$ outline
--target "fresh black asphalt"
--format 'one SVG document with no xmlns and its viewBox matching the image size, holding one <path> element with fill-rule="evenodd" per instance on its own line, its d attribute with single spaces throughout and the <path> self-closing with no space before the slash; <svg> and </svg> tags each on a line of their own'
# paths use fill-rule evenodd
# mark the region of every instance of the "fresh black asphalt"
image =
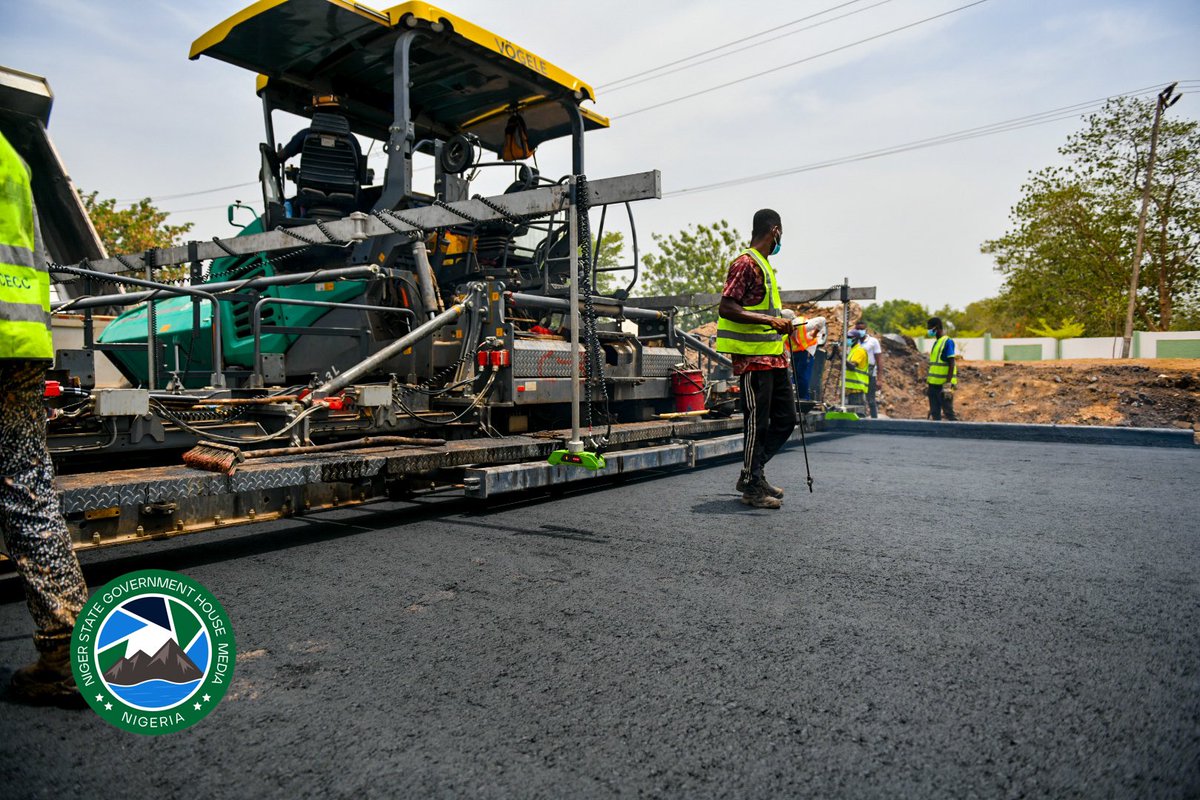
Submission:
<svg viewBox="0 0 1200 800">
<path fill-rule="evenodd" d="M 769 475 L 788 492 L 783 511 L 749 511 L 735 501 L 736 464 L 728 464 L 564 495 L 482 506 L 447 497 L 382 505 L 84 554 L 85 573 L 94 587 L 135 569 L 160 568 L 188 573 L 221 599 L 231 618 L 239 654 L 231 692 L 210 717 L 183 733 L 147 738 L 108 727 L 93 712 L 32 708 L 0 701 L 0 795 L 7 797 L 609 797 L 1195 797 L 1200 795 L 1200 451 L 870 435 L 821 438 L 810 445 L 817 494 L 804 494 L 802 451 L 793 447 L 770 464 Z M 11 571 L 0 576 L 0 663 L 6 672 L 31 658 L 30 621 Z"/>
</svg>

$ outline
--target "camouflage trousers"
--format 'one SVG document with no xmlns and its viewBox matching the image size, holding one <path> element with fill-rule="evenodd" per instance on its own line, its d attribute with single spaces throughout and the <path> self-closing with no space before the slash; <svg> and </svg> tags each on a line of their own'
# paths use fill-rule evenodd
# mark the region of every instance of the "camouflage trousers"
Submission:
<svg viewBox="0 0 1200 800">
<path fill-rule="evenodd" d="M 87 598 L 87 588 L 61 512 L 60 502 L 52 484 L 53 468 L 46 442 L 46 415 L 43 398 L 46 363 L 23 360 L 0 360 L 0 527 L 8 554 L 13 560 L 25 591 L 28 607 L 37 628 L 33 638 L 38 650 L 45 653 L 69 644 L 74 623 Z"/>
</svg>

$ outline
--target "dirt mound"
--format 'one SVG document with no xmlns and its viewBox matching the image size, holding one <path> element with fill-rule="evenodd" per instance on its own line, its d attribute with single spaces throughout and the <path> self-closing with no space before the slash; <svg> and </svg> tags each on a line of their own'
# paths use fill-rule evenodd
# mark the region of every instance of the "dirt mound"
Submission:
<svg viewBox="0 0 1200 800">
<path fill-rule="evenodd" d="M 1081 359 L 1033 362 L 997 362 L 961 361 L 954 409 L 961 420 L 974 421 L 1200 429 L 1200 361 L 1189 359 Z M 929 413 L 924 384 L 929 358 L 917 351 L 912 339 L 873 333 L 881 341 L 883 356 L 879 408 L 881 414 L 894 418 L 925 419 Z M 789 306 L 805 316 L 825 316 L 829 324 L 829 342 L 842 342 L 841 306 Z M 828 364 L 821 384 L 825 402 L 839 403 L 841 374 L 836 357 Z M 715 322 L 693 331 L 702 336 L 716 336 Z M 851 303 L 849 319 L 853 322 L 862 314 L 858 304 Z"/>
<path fill-rule="evenodd" d="M 955 409 L 960 419 L 974 421 L 1121 426 L 1191 429 L 1200 422 L 1200 362 L 1187 359 L 1143 359 L 1122 361 L 1085 359 L 1035 362 L 961 362 Z M 885 351 L 881 389 L 880 412 L 894 418 L 925 419 L 928 412 L 924 379 L 928 357 L 917 352 L 914 346 L 881 338 Z M 836 375 L 826 388 L 828 401 L 836 390 Z"/>
</svg>

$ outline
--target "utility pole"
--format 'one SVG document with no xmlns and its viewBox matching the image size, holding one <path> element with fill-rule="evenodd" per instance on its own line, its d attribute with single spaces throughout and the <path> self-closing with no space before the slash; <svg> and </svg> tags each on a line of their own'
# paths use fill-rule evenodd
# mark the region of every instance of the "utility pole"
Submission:
<svg viewBox="0 0 1200 800">
<path fill-rule="evenodd" d="M 1179 100 L 1183 94 L 1177 94 L 1172 98 L 1177 83 L 1173 83 L 1160 92 L 1157 98 L 1146 175 L 1138 224 L 1136 241 L 1122 347 L 1122 358 L 1129 358 L 1130 354 L 1134 315 L 1140 274 L 1140 264 L 1143 253 L 1145 223 L 1148 210 L 1157 145 L 1163 112 Z"/>
</svg>

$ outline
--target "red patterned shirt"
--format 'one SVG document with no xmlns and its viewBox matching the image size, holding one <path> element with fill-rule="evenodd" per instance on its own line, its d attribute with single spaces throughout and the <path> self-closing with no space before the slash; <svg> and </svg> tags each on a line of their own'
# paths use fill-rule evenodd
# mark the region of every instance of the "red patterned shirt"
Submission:
<svg viewBox="0 0 1200 800">
<path fill-rule="evenodd" d="M 766 284 L 762 271 L 751 255 L 744 254 L 737 257 L 730 266 L 721 296 L 730 298 L 744 307 L 761 303 L 766 295 Z M 734 375 L 740 375 L 744 372 L 749 371 L 787 368 L 786 355 L 751 355 L 729 354 L 732 362 Z"/>
</svg>

